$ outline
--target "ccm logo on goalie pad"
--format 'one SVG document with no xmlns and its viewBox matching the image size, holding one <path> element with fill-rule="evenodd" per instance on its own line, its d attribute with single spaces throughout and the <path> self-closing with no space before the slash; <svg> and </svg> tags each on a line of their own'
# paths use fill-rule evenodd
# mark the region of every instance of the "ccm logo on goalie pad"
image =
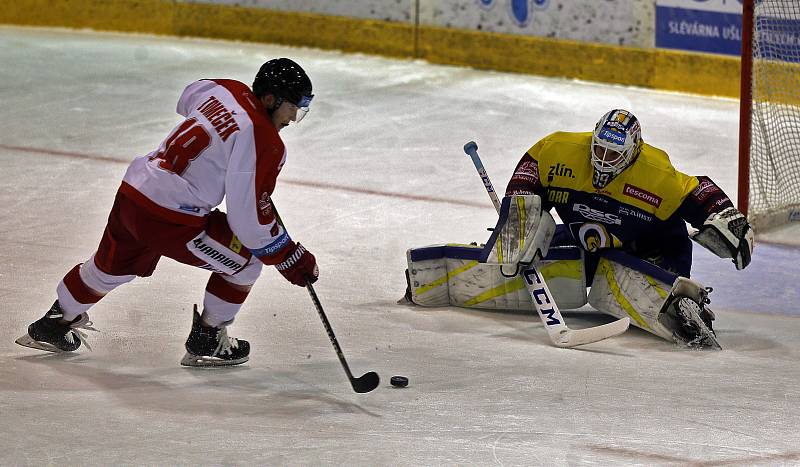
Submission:
<svg viewBox="0 0 800 467">
<path fill-rule="evenodd" d="M 548 291 L 542 286 L 543 282 L 538 272 L 533 268 L 529 268 L 523 271 L 523 277 L 527 284 L 531 286 L 531 293 L 537 304 L 540 312 L 547 319 L 545 323 L 549 326 L 563 324 L 555 316 L 557 312 L 552 305 L 554 300 L 548 295 Z"/>
</svg>

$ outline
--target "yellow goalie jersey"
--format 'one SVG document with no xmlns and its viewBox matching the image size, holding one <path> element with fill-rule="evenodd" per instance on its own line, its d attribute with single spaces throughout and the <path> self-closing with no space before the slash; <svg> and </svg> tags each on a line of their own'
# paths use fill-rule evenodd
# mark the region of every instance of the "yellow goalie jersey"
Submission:
<svg viewBox="0 0 800 467">
<path fill-rule="evenodd" d="M 556 132 L 546 137 L 529 149 L 519 162 L 506 190 L 506 195 L 535 193 L 542 197 L 544 210 L 555 209 L 575 243 L 592 253 L 604 249 L 620 249 L 644 258 L 667 253 L 673 256 L 670 269 L 688 277 L 691 261 L 691 244 L 687 234 L 686 221 L 699 228 L 710 214 L 732 205 L 727 196 L 707 177 L 690 176 L 676 170 L 671 164 L 666 152 L 644 143 L 636 160 L 602 189 L 595 188 L 592 183 L 593 169 L 590 158 L 592 133 Z"/>
</svg>

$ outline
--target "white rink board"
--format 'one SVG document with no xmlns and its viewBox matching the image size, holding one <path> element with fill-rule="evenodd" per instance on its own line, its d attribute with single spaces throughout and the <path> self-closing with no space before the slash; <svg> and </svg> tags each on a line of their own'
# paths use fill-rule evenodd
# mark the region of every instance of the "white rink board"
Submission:
<svg viewBox="0 0 800 467">
<path fill-rule="evenodd" d="M 654 42 L 655 6 L 651 0 L 613 0 L 607 1 L 585 0 L 548 0 L 544 1 L 504 0 L 420 0 L 420 18 L 421 24 L 502 33 L 527 35 L 577 41 L 645 48 L 653 48 Z"/>
<path fill-rule="evenodd" d="M 655 5 L 652 0 L 453 0 L 349 0 L 329 1 L 307 0 L 184 0 L 191 3 L 209 3 L 271 9 L 275 10 L 324 14 L 407 23 L 461 29 L 525 35 L 617 45 L 651 48 L 654 44 Z"/>
</svg>

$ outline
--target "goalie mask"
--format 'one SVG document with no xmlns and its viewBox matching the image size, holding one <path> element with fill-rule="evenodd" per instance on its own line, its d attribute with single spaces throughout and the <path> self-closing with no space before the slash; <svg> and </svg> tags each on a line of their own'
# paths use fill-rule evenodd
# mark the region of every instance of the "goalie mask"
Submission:
<svg viewBox="0 0 800 467">
<path fill-rule="evenodd" d="M 307 113 L 311 102 L 313 98 L 311 81 L 303 69 L 295 62 L 287 58 L 280 58 L 267 61 L 261 67 L 255 77 L 252 88 L 255 95 L 259 99 L 268 93 L 276 96 L 276 102 L 269 111 L 271 112 L 279 108 L 284 102 L 297 108 L 296 122 L 301 121 Z"/>
<path fill-rule="evenodd" d="M 593 133 L 591 147 L 591 161 L 594 169 L 593 184 L 594 188 L 603 188 L 616 176 L 630 166 L 638 155 L 642 146 L 641 129 L 637 118 L 631 113 L 625 110 L 616 109 L 608 112 L 599 120 Z"/>
</svg>

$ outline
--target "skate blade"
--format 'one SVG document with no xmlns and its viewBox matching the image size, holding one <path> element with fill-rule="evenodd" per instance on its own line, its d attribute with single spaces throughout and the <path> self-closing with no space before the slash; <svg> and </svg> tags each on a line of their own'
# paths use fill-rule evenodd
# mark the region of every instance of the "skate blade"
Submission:
<svg viewBox="0 0 800 467">
<path fill-rule="evenodd" d="M 697 342 L 693 341 L 694 342 L 684 343 L 690 348 L 699 350 L 706 349 L 723 350 L 719 342 L 716 337 L 713 333 L 709 332 L 710 333 L 700 338 L 696 339 Z"/>
<path fill-rule="evenodd" d="M 723 350 L 714 332 L 710 330 L 697 312 L 691 309 L 690 314 L 692 319 L 699 328 L 701 333 L 701 335 L 693 341 L 686 344 L 691 348 L 696 349 L 706 349 Z"/>
<path fill-rule="evenodd" d="M 27 334 L 25 334 L 14 341 L 19 345 L 26 347 L 42 350 L 55 353 L 62 353 L 66 352 L 51 344 L 44 342 L 35 340 Z"/>
<path fill-rule="evenodd" d="M 234 360 L 225 360 L 217 357 L 201 356 L 194 355 L 187 352 L 182 359 L 180 363 L 182 366 L 197 367 L 208 367 L 229 366 L 241 364 L 246 362 L 249 360 L 249 356 Z"/>
</svg>

